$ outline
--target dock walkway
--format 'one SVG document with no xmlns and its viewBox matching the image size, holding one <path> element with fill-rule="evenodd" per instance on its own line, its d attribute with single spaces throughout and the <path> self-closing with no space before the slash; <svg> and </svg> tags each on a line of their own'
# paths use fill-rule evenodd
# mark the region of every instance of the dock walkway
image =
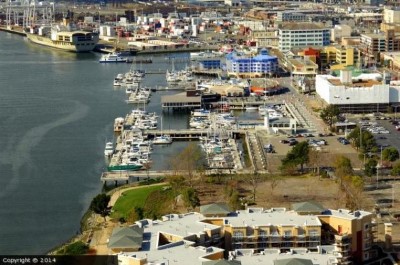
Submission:
<svg viewBox="0 0 400 265">
<path fill-rule="evenodd" d="M 151 171 L 142 170 L 140 171 L 134 171 L 112 172 L 103 172 L 100 179 L 103 183 L 110 182 L 124 182 L 128 183 L 138 181 L 145 180 L 148 178 L 152 178 L 165 177 L 170 175 L 179 174 L 184 174 L 188 172 L 186 171 L 180 172 L 175 170 L 171 170 Z M 228 175 L 229 174 L 250 174 L 254 173 L 254 169 L 236 169 L 238 170 L 232 169 L 233 170 L 225 169 L 211 169 L 206 171 L 198 172 L 194 172 L 194 175 L 201 174 L 209 175 L 222 174 Z M 269 173 L 265 170 L 259 170 L 258 173 L 264 174 Z"/>
</svg>

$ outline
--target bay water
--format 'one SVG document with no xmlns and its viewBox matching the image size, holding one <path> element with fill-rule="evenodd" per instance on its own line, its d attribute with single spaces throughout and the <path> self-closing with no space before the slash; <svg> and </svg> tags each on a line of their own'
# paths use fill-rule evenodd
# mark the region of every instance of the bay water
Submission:
<svg viewBox="0 0 400 265">
<path fill-rule="evenodd" d="M 100 64 L 98 60 L 100 55 L 95 53 L 77 54 L 60 51 L 30 43 L 23 37 L 0 31 L 0 234 L 0 254 L 43 254 L 74 236 L 79 231 L 81 218 L 93 197 L 101 191 L 100 175 L 106 166 L 103 153 L 105 142 L 113 139 L 113 122 L 116 117 L 124 116 L 134 107 L 125 103 L 126 97 L 124 89 L 113 89 L 112 82 L 117 73 L 127 72 L 131 66 L 126 64 Z M 170 147 L 157 147 L 152 155 L 153 169 L 167 169 L 169 154 L 178 152 L 186 146 L 185 142 L 174 142 Z M 164 129 L 187 128 L 187 114 L 174 114 L 164 114 L 163 125 Z M 165 55 L 152 56 L 154 63 L 137 66 L 149 71 L 171 69 L 170 62 L 165 59 Z M 144 85 L 151 86 L 166 86 L 164 73 L 145 76 Z M 160 96 L 177 92 L 161 91 L 153 95 L 147 110 L 161 113 Z M 174 66 L 178 69 L 185 67 L 182 63 Z"/>
</svg>

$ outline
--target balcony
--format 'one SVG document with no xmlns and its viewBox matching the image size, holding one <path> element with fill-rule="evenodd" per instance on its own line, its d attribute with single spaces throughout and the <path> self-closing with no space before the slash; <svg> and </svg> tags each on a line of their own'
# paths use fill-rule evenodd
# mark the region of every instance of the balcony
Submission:
<svg viewBox="0 0 400 265">
<path fill-rule="evenodd" d="M 282 235 L 282 240 L 285 241 L 293 241 L 294 237 L 291 235 L 284 235 L 283 237 Z"/>
</svg>

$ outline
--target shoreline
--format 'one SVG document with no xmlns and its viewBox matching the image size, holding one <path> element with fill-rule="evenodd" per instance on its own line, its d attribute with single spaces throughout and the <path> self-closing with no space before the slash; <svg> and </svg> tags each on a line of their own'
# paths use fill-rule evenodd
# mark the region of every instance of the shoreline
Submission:
<svg viewBox="0 0 400 265">
<path fill-rule="evenodd" d="M 192 52 L 202 51 L 217 50 L 220 48 L 216 45 L 210 45 L 206 46 L 191 46 L 176 48 L 173 47 L 169 48 L 146 49 L 139 50 L 133 49 L 136 55 L 159 54 L 177 53 Z M 0 31 L 22 36 L 22 37 L 26 37 L 27 33 L 23 32 L 21 27 L 14 27 L 8 28 L 0 25 Z M 116 49 L 123 51 L 129 51 L 131 50 L 128 46 L 125 40 L 118 43 Z M 113 42 L 107 42 L 109 41 L 100 40 L 97 45 L 107 44 L 112 46 Z M 94 52 L 98 52 L 95 49 Z"/>
<path fill-rule="evenodd" d="M 89 245 L 91 241 L 93 236 L 93 232 L 98 228 L 109 227 L 113 220 L 108 216 L 106 217 L 106 221 L 100 216 L 91 211 L 89 206 L 85 213 L 81 216 L 80 223 L 79 234 L 74 235 L 70 237 L 70 239 L 56 246 L 48 251 L 46 251 L 46 255 L 65 255 L 57 253 L 65 247 L 75 242 L 80 241 L 88 245 L 90 251 L 90 247 Z M 153 186 L 166 185 L 164 181 L 145 185 L 138 184 L 141 182 L 137 182 L 132 184 L 127 184 L 120 186 L 115 187 L 103 193 L 110 195 L 110 201 L 108 206 L 112 208 L 120 196 L 126 191 L 139 188 Z M 84 255 L 91 255 L 88 253 Z M 102 219 L 99 222 L 98 219 Z"/>
</svg>

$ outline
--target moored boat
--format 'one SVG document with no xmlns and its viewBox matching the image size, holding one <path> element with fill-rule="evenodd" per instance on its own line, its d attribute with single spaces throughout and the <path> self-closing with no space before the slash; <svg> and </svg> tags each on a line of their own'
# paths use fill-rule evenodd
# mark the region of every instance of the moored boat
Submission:
<svg viewBox="0 0 400 265">
<path fill-rule="evenodd" d="M 108 157 L 112 155 L 114 151 L 113 143 L 111 142 L 107 142 L 105 147 L 104 154 L 104 155 Z"/>
<path fill-rule="evenodd" d="M 173 140 L 172 139 L 169 135 L 164 135 L 156 137 L 155 137 L 152 142 L 154 144 L 171 144 Z"/>
<path fill-rule="evenodd" d="M 128 60 L 127 58 L 120 55 L 119 53 L 113 52 L 114 53 L 106 54 L 102 55 L 102 56 L 99 61 L 101 63 L 124 63 L 128 62 Z"/>
<path fill-rule="evenodd" d="M 144 166 L 134 163 L 136 164 L 122 164 L 110 166 L 107 167 L 108 172 L 109 171 L 135 171 L 139 170 Z"/>
</svg>

